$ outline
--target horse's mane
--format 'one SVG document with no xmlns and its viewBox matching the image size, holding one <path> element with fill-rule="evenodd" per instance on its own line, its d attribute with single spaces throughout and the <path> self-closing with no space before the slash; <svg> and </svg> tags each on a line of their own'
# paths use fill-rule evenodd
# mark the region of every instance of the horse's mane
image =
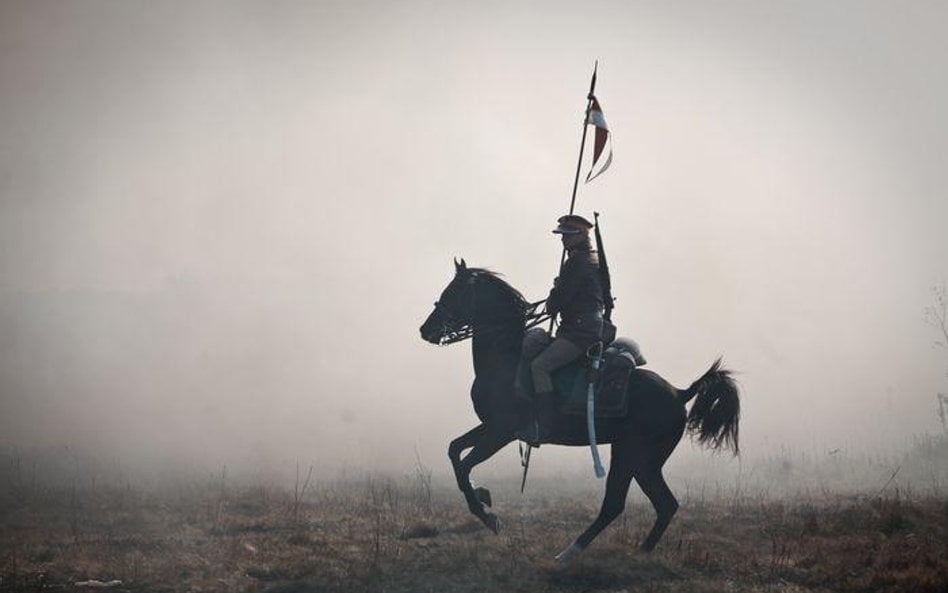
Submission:
<svg viewBox="0 0 948 593">
<path fill-rule="evenodd" d="M 500 289 L 502 293 L 509 297 L 525 311 L 529 304 L 522 293 L 501 278 L 501 274 L 486 268 L 467 268 L 468 272 L 479 277 L 481 279 L 486 281 Z"/>
</svg>

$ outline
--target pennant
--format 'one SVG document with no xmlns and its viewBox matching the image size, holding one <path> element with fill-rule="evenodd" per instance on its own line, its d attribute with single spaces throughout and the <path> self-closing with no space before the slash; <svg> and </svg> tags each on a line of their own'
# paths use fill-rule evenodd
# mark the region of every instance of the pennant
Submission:
<svg viewBox="0 0 948 593">
<path fill-rule="evenodd" d="M 595 126 L 594 150 L 592 164 L 586 179 L 585 183 L 592 181 L 611 166 L 613 156 L 611 140 L 611 136 L 601 108 L 597 99 L 593 96 L 591 105 L 586 124 Z M 602 154 L 607 144 L 609 145 L 609 151 L 607 156 L 600 168 L 596 170 Z"/>
</svg>

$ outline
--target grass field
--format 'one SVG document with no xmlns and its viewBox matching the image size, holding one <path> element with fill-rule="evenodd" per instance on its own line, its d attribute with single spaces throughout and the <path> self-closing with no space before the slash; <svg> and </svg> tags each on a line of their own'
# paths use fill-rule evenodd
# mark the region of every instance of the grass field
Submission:
<svg viewBox="0 0 948 593">
<path fill-rule="evenodd" d="M 375 475 L 306 483 L 302 479 L 288 489 L 265 485 L 233 485 L 224 477 L 143 490 L 128 485 L 39 487 L 11 483 L 0 512 L 0 591 L 93 590 L 76 582 L 118 580 L 110 591 L 257 591 L 286 592 L 354 591 L 419 592 L 504 591 L 832 592 L 877 591 L 931 593 L 948 591 L 948 499 L 893 490 L 867 496 L 829 494 L 781 499 L 768 495 L 688 496 L 657 550 L 651 554 L 636 552 L 636 544 L 652 524 L 652 510 L 641 497 L 630 499 L 625 512 L 576 561 L 562 568 L 551 559 L 577 535 L 598 511 L 599 496 L 549 494 L 555 481 L 534 481 L 522 498 L 513 486 L 496 494 L 494 503 L 506 529 L 497 537 L 471 518 L 460 495 L 446 483 L 433 483 L 428 472 L 393 478 Z"/>
</svg>

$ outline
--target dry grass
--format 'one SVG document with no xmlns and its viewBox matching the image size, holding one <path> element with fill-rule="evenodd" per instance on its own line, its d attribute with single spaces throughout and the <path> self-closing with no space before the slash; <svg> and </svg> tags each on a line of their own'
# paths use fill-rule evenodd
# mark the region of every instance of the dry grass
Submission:
<svg viewBox="0 0 948 593">
<path fill-rule="evenodd" d="M 303 493 L 266 486 L 230 488 L 223 482 L 169 488 L 159 493 L 124 488 L 19 489 L 3 499 L 0 511 L 0 591 L 73 590 L 75 581 L 120 579 L 126 591 L 256 591 L 285 592 L 360 591 L 410 592 L 512 591 L 803 592 L 943 592 L 948 590 L 948 501 L 931 497 L 912 499 L 894 493 L 881 497 L 821 497 L 819 501 L 745 497 L 685 502 L 657 551 L 649 556 L 636 551 L 635 545 L 651 525 L 652 511 L 642 500 L 631 501 L 623 515 L 572 565 L 558 568 L 550 559 L 576 536 L 594 516 L 599 501 L 532 494 L 528 503 L 511 493 L 494 497 L 506 530 L 495 537 L 471 518 L 459 494 L 418 475 L 401 479 L 374 476 L 343 482 L 317 484 Z"/>
</svg>

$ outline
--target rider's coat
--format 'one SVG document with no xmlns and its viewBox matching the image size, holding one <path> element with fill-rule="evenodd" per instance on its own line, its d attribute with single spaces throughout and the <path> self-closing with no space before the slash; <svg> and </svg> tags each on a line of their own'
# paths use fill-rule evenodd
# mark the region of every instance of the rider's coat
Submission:
<svg viewBox="0 0 948 593">
<path fill-rule="evenodd" d="M 600 340 L 602 328 L 602 315 L 604 308 L 604 301 L 598 256 L 588 239 L 569 250 L 561 275 L 557 278 L 547 300 L 546 306 L 550 314 L 560 314 L 560 326 L 556 336 L 564 338 L 583 349 Z"/>
</svg>

